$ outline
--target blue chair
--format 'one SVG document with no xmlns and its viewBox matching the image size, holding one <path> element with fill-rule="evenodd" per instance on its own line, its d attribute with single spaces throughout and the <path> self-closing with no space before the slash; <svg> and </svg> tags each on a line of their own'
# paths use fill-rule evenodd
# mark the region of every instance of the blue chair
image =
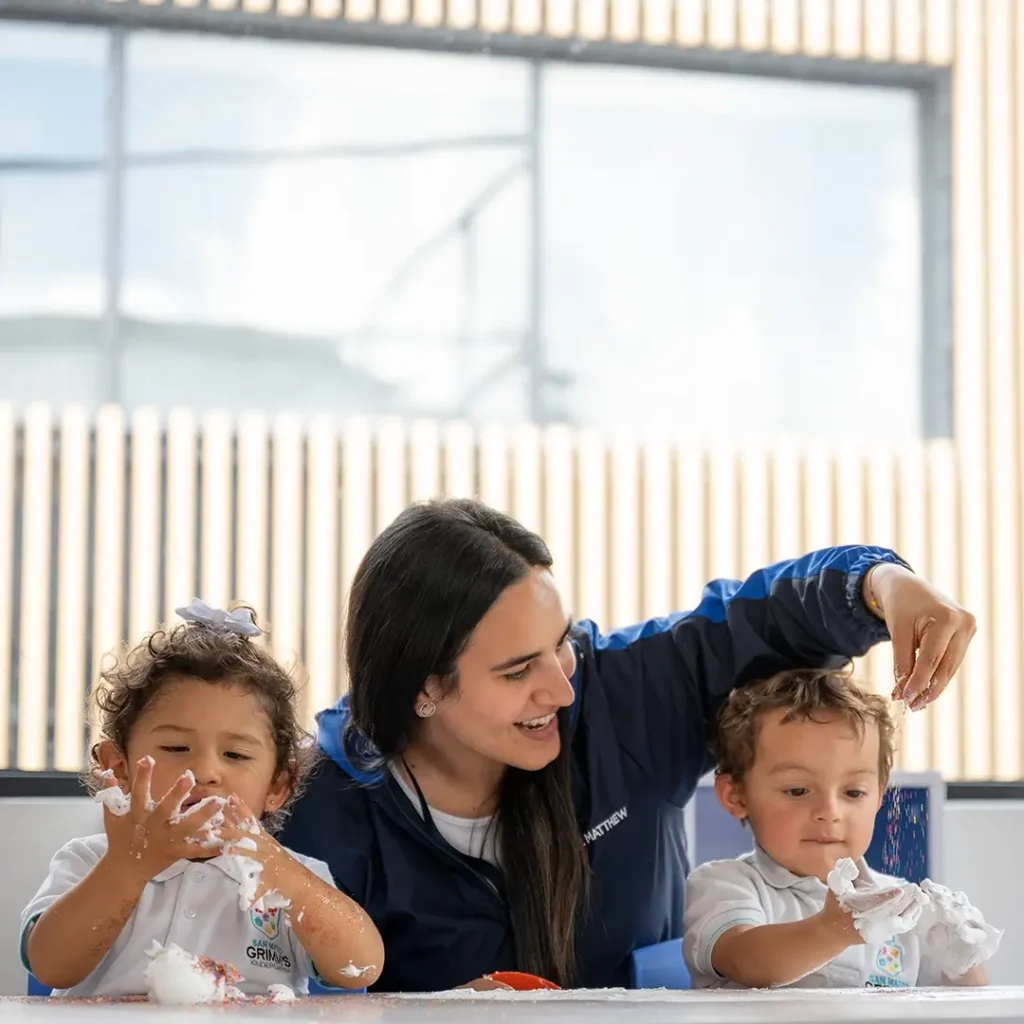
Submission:
<svg viewBox="0 0 1024 1024">
<path fill-rule="evenodd" d="M 28 976 L 27 995 L 31 997 L 46 997 L 50 996 L 52 989 L 43 985 L 30 973 Z"/>
<path fill-rule="evenodd" d="M 660 988 L 680 990 L 690 988 L 690 977 L 683 958 L 682 939 L 673 939 L 635 950 L 631 956 L 630 975 L 630 988 L 635 989 L 649 989 Z"/>
</svg>

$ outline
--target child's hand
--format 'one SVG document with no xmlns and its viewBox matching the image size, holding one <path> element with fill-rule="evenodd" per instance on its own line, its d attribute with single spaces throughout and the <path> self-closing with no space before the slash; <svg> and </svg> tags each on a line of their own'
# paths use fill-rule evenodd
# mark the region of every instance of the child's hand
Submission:
<svg viewBox="0 0 1024 1024">
<path fill-rule="evenodd" d="M 1003 933 L 988 924 L 980 911 L 972 905 L 964 893 L 950 890 L 927 879 L 920 886 L 930 900 L 921 917 L 919 932 L 925 953 L 935 961 L 944 975 L 951 980 L 959 979 L 977 968 L 997 952 Z"/>
<path fill-rule="evenodd" d="M 840 906 L 838 899 L 833 891 L 829 890 L 826 896 L 825 903 L 820 915 L 822 924 L 831 934 L 846 941 L 848 945 L 863 944 L 865 941 L 856 928 L 853 913 Z"/>
<path fill-rule="evenodd" d="M 261 866 L 255 885 L 243 894 L 249 903 L 258 901 L 271 892 L 278 892 L 294 903 L 296 882 L 301 876 L 299 863 L 270 835 L 261 827 L 255 816 L 238 796 L 232 795 L 224 809 L 224 824 L 217 829 L 217 836 L 225 854 L 248 858 Z"/>
<path fill-rule="evenodd" d="M 104 826 L 108 841 L 107 857 L 130 877 L 144 884 L 178 860 L 202 855 L 208 824 L 221 810 L 217 803 L 204 801 L 184 814 L 180 814 L 181 805 L 196 784 L 190 773 L 184 774 L 156 804 L 151 797 L 153 762 L 149 757 L 141 759 L 130 793 L 130 808 L 126 814 L 113 814 L 109 807 L 104 808 Z M 118 786 L 115 780 L 107 779 L 104 784 L 109 788 Z M 217 852 L 208 848 L 211 857 Z"/>
</svg>

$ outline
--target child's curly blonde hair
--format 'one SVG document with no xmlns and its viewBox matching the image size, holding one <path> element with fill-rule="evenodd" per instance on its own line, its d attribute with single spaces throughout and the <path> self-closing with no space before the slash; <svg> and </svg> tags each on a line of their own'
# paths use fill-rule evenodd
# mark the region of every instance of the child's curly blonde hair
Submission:
<svg viewBox="0 0 1024 1024">
<path fill-rule="evenodd" d="M 289 776 L 290 794 L 283 808 L 264 816 L 263 824 L 271 831 L 281 827 L 291 802 L 297 797 L 317 755 L 311 737 L 300 723 L 297 708 L 298 684 L 262 644 L 253 643 L 247 636 L 199 622 L 188 622 L 154 631 L 134 647 L 121 652 L 109 666 L 101 670 L 99 680 L 91 693 L 91 703 L 101 739 L 111 741 L 122 754 L 126 754 L 132 728 L 168 682 L 178 678 L 195 678 L 208 683 L 238 686 L 251 693 L 267 716 L 276 753 L 275 778 L 285 771 Z M 91 794 L 102 788 L 98 743 L 91 748 L 85 784 Z"/>
<path fill-rule="evenodd" d="M 861 736 L 869 724 L 876 724 L 879 731 L 879 778 L 883 788 L 887 785 L 894 759 L 897 726 L 888 700 L 856 683 L 848 666 L 842 669 L 800 669 L 781 672 L 764 681 L 739 688 L 731 693 L 719 711 L 713 747 L 716 760 L 716 774 L 730 776 L 739 785 L 754 761 L 758 731 L 765 713 L 784 710 L 783 722 L 802 721 L 820 721 L 823 713 L 837 714 Z"/>
</svg>

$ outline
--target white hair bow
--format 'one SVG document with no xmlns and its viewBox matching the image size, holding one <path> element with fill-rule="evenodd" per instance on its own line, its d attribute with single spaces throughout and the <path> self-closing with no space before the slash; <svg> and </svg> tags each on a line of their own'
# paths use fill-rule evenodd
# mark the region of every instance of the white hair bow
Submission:
<svg viewBox="0 0 1024 1024">
<path fill-rule="evenodd" d="M 193 598 L 187 606 L 174 609 L 184 621 L 202 624 L 214 629 L 249 637 L 259 636 L 262 632 L 254 620 L 252 611 L 247 608 L 240 608 L 230 612 L 211 607 L 198 598 Z"/>
</svg>

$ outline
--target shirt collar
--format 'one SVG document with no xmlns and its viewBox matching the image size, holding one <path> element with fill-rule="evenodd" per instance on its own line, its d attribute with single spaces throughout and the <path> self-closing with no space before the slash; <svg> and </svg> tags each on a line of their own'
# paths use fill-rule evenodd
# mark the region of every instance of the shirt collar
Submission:
<svg viewBox="0 0 1024 1024">
<path fill-rule="evenodd" d="M 240 884 L 244 881 L 235 857 L 227 858 L 223 854 L 209 860 L 193 862 L 185 859 L 178 860 L 153 877 L 152 881 L 162 883 L 181 876 L 189 866 L 193 864 L 216 869 L 232 880 Z"/>
<path fill-rule="evenodd" d="M 814 876 L 797 876 L 774 860 L 760 845 L 755 844 L 753 859 L 758 870 L 767 883 L 776 889 L 785 889 L 800 888 L 805 891 L 818 893 L 824 896 L 826 885 Z M 874 874 L 862 857 L 856 861 L 862 876 L 874 879 Z"/>
</svg>

